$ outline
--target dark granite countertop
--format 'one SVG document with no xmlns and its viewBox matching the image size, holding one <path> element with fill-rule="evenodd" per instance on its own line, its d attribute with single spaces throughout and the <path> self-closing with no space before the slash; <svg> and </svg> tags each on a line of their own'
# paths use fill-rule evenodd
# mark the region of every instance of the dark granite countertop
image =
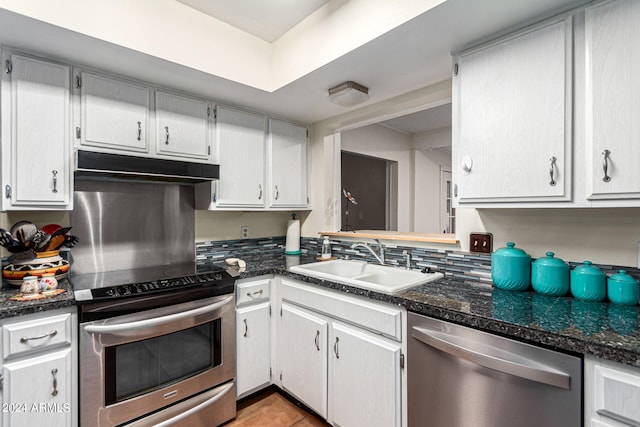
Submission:
<svg viewBox="0 0 640 427">
<path fill-rule="evenodd" d="M 530 292 L 514 292 L 497 289 L 483 283 L 471 283 L 446 274 L 442 279 L 390 295 L 308 277 L 289 272 L 288 268 L 294 265 L 315 262 L 316 258 L 310 255 L 288 256 L 281 254 L 264 254 L 242 257 L 247 263 L 247 270 L 237 278 L 248 278 L 266 274 L 278 274 L 339 291 L 404 307 L 409 311 L 445 320 L 554 349 L 582 354 L 590 354 L 606 359 L 640 367 L 640 308 L 622 306 L 606 303 L 593 303 L 581 301 L 568 297 L 549 297 Z M 18 288 L 6 285 L 0 293 L 0 318 L 39 312 L 69 306 L 75 303 L 72 292 L 68 291 L 58 296 L 31 301 L 16 301 L 9 299 L 18 293 Z M 66 290 L 69 285 L 66 280 L 62 280 L 58 286 Z"/>
<path fill-rule="evenodd" d="M 0 292 L 0 319 L 22 315 L 43 312 L 49 310 L 71 306 L 75 304 L 73 293 L 69 289 L 69 282 L 65 279 L 59 281 L 58 288 L 66 290 L 65 292 L 55 296 L 27 301 L 20 301 L 9 299 L 20 293 L 19 288 L 5 283 Z"/>
<path fill-rule="evenodd" d="M 508 337 L 562 351 L 583 354 L 589 354 L 606 359 L 640 367 L 640 332 L 639 327 L 640 307 L 621 306 L 604 302 L 586 302 L 567 297 L 550 297 L 531 292 L 504 291 L 483 283 L 472 283 L 447 275 L 442 279 L 390 295 L 308 277 L 289 272 L 288 268 L 293 265 L 316 262 L 315 256 L 302 255 L 298 257 L 279 255 L 262 255 L 253 257 L 244 257 L 248 270 L 239 277 L 243 278 L 266 274 L 279 274 L 339 291 L 405 307 L 408 311 L 445 320 Z"/>
</svg>

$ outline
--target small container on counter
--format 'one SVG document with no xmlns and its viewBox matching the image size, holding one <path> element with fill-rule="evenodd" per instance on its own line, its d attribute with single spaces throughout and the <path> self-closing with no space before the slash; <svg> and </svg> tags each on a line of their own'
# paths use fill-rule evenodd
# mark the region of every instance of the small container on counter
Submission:
<svg viewBox="0 0 640 427">
<path fill-rule="evenodd" d="M 570 285 L 571 293 L 575 298 L 586 301 L 602 301 L 607 297 L 606 280 L 606 276 L 600 269 L 592 265 L 592 261 L 584 261 L 583 264 L 577 266 L 570 272 Z"/>
<path fill-rule="evenodd" d="M 492 254 L 491 263 L 492 280 L 495 286 L 500 289 L 518 291 L 523 291 L 528 289 L 531 283 L 531 256 L 527 254 L 522 250 L 515 247 L 515 243 L 511 242 L 506 242 L 507 247 L 498 249 Z"/>
<path fill-rule="evenodd" d="M 326 260 L 328 260 L 332 258 L 331 247 L 330 243 L 329 238 L 325 236 L 323 242 L 321 250 L 321 259 Z"/>
<path fill-rule="evenodd" d="M 607 280 L 607 295 L 610 301 L 615 304 L 634 306 L 638 304 L 639 298 L 638 282 L 634 278 L 627 274 L 625 270 L 619 270 L 618 273 L 611 275 Z"/>
<path fill-rule="evenodd" d="M 569 265 L 560 258 L 554 258 L 554 252 L 546 252 L 546 257 L 536 259 L 532 264 L 532 272 L 531 281 L 533 289 L 540 294 L 552 296 L 563 296 L 567 294 L 569 290 Z"/>
<path fill-rule="evenodd" d="M 40 289 L 42 292 L 51 291 L 55 290 L 58 286 L 58 282 L 53 273 L 46 273 L 42 275 L 40 282 Z"/>
<path fill-rule="evenodd" d="M 21 280 L 23 280 L 19 291 L 23 294 L 23 297 L 27 297 L 31 296 L 35 297 L 39 294 L 40 288 L 37 276 L 26 276 Z"/>
</svg>

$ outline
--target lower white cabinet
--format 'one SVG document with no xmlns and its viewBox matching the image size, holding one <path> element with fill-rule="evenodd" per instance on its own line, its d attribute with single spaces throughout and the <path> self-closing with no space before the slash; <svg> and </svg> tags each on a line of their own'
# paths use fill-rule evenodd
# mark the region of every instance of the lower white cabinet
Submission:
<svg viewBox="0 0 640 427">
<path fill-rule="evenodd" d="M 278 339 L 276 357 L 279 376 L 276 381 L 283 389 L 296 397 L 335 426 L 350 427 L 389 427 L 406 425 L 403 416 L 403 397 L 406 381 L 403 366 L 406 347 L 406 312 L 401 308 L 374 302 L 282 277 L 277 280 L 277 293 L 280 306 L 277 325 Z"/>
<path fill-rule="evenodd" d="M 271 309 L 270 296 L 271 276 L 254 278 L 236 281 L 236 385 L 237 398 L 241 398 L 271 384 L 271 342 L 272 338 L 271 329 Z"/>
<path fill-rule="evenodd" d="M 640 425 L 640 369 L 586 355 L 585 359 L 584 372 L 584 393 L 585 427 L 624 427 Z"/>
<path fill-rule="evenodd" d="M 0 392 L 2 400 L 2 427 L 35 426 L 62 427 L 77 426 L 78 409 L 77 382 L 77 318 L 74 306 L 66 309 L 54 310 L 2 320 L 2 387 Z"/>
</svg>

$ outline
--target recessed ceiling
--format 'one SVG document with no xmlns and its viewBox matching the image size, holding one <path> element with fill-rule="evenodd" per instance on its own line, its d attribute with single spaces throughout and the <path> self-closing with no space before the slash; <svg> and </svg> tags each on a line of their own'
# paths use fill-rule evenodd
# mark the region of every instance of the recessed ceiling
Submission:
<svg viewBox="0 0 640 427">
<path fill-rule="evenodd" d="M 409 134 L 415 134 L 443 128 L 451 127 L 452 121 L 451 110 L 452 106 L 451 102 L 440 106 L 420 111 L 392 119 L 379 122 L 378 124 Z"/>
<path fill-rule="evenodd" d="M 201 0 L 177 0 L 180 2 L 201 12 L 269 42 L 273 42 L 323 5 L 330 0 Z"/>
</svg>

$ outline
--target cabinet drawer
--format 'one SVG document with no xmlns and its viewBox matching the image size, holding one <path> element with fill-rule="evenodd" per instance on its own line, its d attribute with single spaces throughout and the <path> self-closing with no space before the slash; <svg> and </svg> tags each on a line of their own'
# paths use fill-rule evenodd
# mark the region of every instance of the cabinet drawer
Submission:
<svg viewBox="0 0 640 427">
<path fill-rule="evenodd" d="M 605 361 L 599 361 L 594 364 L 588 363 L 585 368 L 592 371 L 586 374 L 593 376 L 593 390 L 586 390 L 587 397 L 593 397 L 593 413 L 590 418 L 606 425 L 616 426 L 640 424 L 640 408 L 637 403 L 640 399 L 640 369 Z"/>
<path fill-rule="evenodd" d="M 268 300 L 270 296 L 270 277 L 268 277 L 255 280 L 255 279 L 248 281 L 238 281 L 236 284 L 236 305 L 239 306 L 261 301 Z"/>
<path fill-rule="evenodd" d="M 17 321 L 13 323 L 7 323 L 2 326 L 2 333 L 3 355 L 5 359 L 14 356 L 56 346 L 65 345 L 70 345 L 72 337 L 71 324 L 71 314 L 67 313 L 43 318 L 25 321 Z"/>
</svg>

